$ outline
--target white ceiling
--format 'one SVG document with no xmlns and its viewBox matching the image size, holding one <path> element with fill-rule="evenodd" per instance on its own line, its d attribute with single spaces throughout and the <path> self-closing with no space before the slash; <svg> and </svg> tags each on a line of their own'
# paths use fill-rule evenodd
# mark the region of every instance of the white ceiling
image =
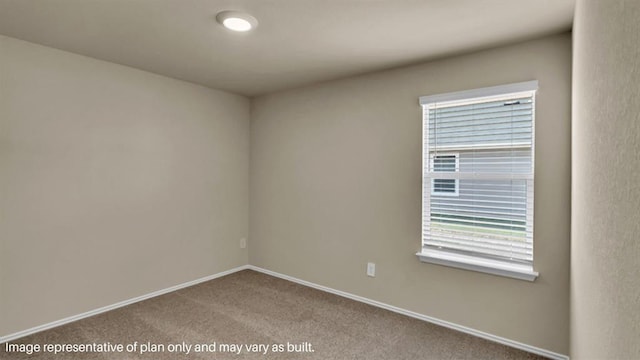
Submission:
<svg viewBox="0 0 640 360">
<path fill-rule="evenodd" d="M 494 46 L 571 29 L 575 0 L 144 0 L 0 0 L 0 34 L 5 35 L 136 68 L 212 87 L 250 96 L 311 83 L 414 63 L 445 56 Z M 250 33 L 232 33 L 215 23 L 216 12 L 226 9 L 247 11 L 258 19 L 259 27 Z"/>
</svg>

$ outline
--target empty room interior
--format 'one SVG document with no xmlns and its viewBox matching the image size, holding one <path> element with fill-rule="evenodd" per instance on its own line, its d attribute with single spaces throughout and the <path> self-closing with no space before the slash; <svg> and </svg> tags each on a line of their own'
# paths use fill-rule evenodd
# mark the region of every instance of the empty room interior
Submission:
<svg viewBox="0 0 640 360">
<path fill-rule="evenodd" d="M 0 0 L 0 359 L 18 359 L 640 359 L 640 11 L 639 0 Z"/>
</svg>

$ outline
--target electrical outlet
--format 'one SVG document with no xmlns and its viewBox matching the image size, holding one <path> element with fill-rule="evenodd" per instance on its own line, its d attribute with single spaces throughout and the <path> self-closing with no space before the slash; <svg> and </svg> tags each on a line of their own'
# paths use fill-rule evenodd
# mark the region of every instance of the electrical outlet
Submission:
<svg viewBox="0 0 640 360">
<path fill-rule="evenodd" d="M 240 248 L 244 249 L 245 248 L 247 247 L 247 242 L 246 238 L 241 238 L 240 241 Z"/>
<path fill-rule="evenodd" d="M 373 263 L 369 262 L 367 265 L 367 276 L 374 277 L 375 277 L 375 263 Z"/>
</svg>

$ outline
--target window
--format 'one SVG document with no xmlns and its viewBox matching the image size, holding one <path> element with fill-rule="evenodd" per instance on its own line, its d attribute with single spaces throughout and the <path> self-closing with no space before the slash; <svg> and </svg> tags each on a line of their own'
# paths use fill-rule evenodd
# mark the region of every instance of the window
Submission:
<svg viewBox="0 0 640 360">
<path fill-rule="evenodd" d="M 420 102 L 423 107 L 423 199 L 422 250 L 417 254 L 421 261 L 479 271 L 533 281 L 539 274 L 533 270 L 533 228 L 535 92 L 537 88 L 537 81 L 421 97 Z"/>
<path fill-rule="evenodd" d="M 458 154 L 441 154 L 433 157 L 431 162 L 432 172 L 453 172 L 458 171 Z M 458 179 L 445 179 L 433 178 L 431 190 L 432 195 L 453 196 L 458 196 Z"/>
</svg>

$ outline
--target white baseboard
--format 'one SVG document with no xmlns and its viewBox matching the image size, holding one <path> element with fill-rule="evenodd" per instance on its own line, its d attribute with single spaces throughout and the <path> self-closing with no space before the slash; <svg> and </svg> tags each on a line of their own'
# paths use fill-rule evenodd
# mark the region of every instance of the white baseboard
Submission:
<svg viewBox="0 0 640 360">
<path fill-rule="evenodd" d="M 439 319 L 383 303 L 363 297 L 320 285 L 252 265 L 246 268 L 259 272 L 303 285 L 350 299 L 414 318 L 438 325 L 478 337 L 532 353 L 558 360 L 569 360 L 569 356 L 557 353 L 536 347 L 512 340 L 491 334 L 467 327 Z"/>
<path fill-rule="evenodd" d="M 249 265 L 245 265 L 211 275 L 167 288 L 113 304 L 72 316 L 58 320 L 45 324 L 4 336 L 0 337 L 0 344 L 7 342 L 39 332 L 63 325 L 85 318 L 112 310 L 138 302 L 162 295 L 171 292 L 224 276 L 243 270 L 249 269 Z"/>
<path fill-rule="evenodd" d="M 160 290 L 86 312 L 1 337 L 0 344 L 82 319 L 148 299 L 234 273 L 243 270 L 249 269 L 303 285 L 387 310 L 448 328 L 509 346 L 553 359 L 562 360 L 569 360 L 568 356 L 518 342 L 453 323 L 428 316 L 390 305 L 370 299 L 310 282 L 255 266 L 251 265 L 245 265 L 239 267 Z"/>
</svg>

